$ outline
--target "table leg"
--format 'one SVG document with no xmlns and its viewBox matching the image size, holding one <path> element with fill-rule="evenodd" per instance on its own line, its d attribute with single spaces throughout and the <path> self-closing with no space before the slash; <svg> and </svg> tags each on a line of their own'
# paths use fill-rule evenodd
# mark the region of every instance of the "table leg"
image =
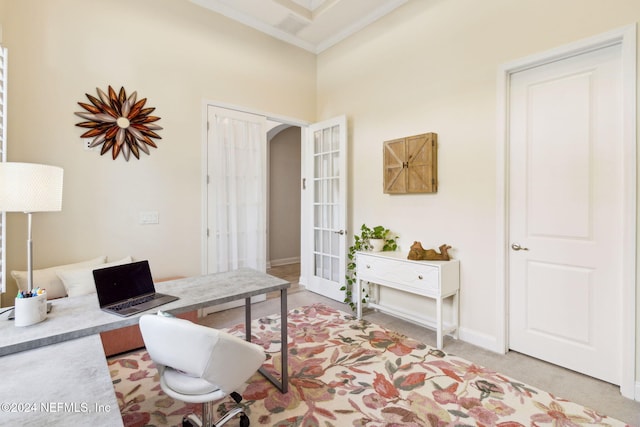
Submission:
<svg viewBox="0 0 640 427">
<path fill-rule="evenodd" d="M 282 350 L 281 351 L 281 385 L 282 383 L 281 391 L 285 394 L 288 390 L 288 321 L 287 317 L 288 313 L 287 302 L 287 289 L 285 288 L 281 290 L 281 346 Z"/>
<path fill-rule="evenodd" d="M 436 319 L 437 325 L 436 323 L 437 333 L 437 349 L 442 349 L 443 345 L 443 341 L 442 318 L 442 298 L 438 297 L 437 300 L 436 315 Z"/>
<path fill-rule="evenodd" d="M 357 319 L 361 319 L 362 317 L 362 302 L 361 289 L 362 285 L 360 279 L 356 279 L 354 286 L 355 286 L 355 289 L 352 289 L 352 294 L 356 301 L 356 311 Z"/>
<path fill-rule="evenodd" d="M 459 337 L 459 291 L 455 291 L 457 292 L 453 295 L 453 318 L 455 329 L 453 336 L 456 339 L 460 338 Z"/>
<path fill-rule="evenodd" d="M 279 381 L 262 367 L 260 367 L 258 371 L 277 388 L 283 393 L 288 393 L 288 343 L 287 320 L 287 315 L 288 311 L 287 306 L 287 288 L 282 289 L 280 294 L 281 306 L 281 378 Z M 250 298 L 247 298 L 246 313 L 245 311 L 247 325 L 251 325 L 250 310 Z M 249 331 L 246 336 L 248 341 L 252 338 L 248 327 L 246 325 L 244 330 Z"/>
<path fill-rule="evenodd" d="M 246 341 L 251 342 L 251 326 L 252 322 L 251 305 L 251 298 L 246 298 L 245 301 L 245 337 Z"/>
</svg>

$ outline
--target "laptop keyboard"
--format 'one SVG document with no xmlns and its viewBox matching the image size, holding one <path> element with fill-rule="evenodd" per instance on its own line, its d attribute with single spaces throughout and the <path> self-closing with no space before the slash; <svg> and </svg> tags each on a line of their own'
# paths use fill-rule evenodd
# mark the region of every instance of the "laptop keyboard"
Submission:
<svg viewBox="0 0 640 427">
<path fill-rule="evenodd" d="M 127 301 L 110 307 L 110 309 L 114 311 L 118 311 L 134 306 L 139 305 L 152 300 L 154 298 L 152 295 L 148 295 Z"/>
</svg>

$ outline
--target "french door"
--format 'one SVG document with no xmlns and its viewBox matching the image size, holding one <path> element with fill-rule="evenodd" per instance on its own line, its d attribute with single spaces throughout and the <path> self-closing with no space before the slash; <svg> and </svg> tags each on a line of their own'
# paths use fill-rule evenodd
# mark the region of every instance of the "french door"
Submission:
<svg viewBox="0 0 640 427">
<path fill-rule="evenodd" d="M 346 117 L 342 116 L 308 126 L 307 154 L 308 162 L 306 168 L 311 179 L 305 179 L 305 189 L 310 192 L 307 199 L 307 210 L 310 214 L 309 228 L 311 247 L 310 272 L 307 284 L 307 289 L 338 301 L 344 301 L 345 291 L 339 290 L 345 283 L 346 250 L 347 232 L 346 228 L 347 214 L 346 126 Z"/>
</svg>

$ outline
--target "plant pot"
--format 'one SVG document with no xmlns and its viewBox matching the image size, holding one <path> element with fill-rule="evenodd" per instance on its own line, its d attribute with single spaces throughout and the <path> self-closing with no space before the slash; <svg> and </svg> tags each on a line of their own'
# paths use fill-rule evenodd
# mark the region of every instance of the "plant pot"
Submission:
<svg viewBox="0 0 640 427">
<path fill-rule="evenodd" d="M 384 247 L 385 241 L 384 239 L 370 239 L 369 242 L 371 246 L 371 251 L 374 252 L 380 252 L 382 251 Z"/>
</svg>

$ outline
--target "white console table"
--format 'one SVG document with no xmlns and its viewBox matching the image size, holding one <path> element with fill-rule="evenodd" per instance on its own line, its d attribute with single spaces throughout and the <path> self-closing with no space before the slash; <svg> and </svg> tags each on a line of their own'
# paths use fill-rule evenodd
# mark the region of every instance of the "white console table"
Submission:
<svg viewBox="0 0 640 427">
<path fill-rule="evenodd" d="M 441 349 L 443 345 L 443 334 L 450 334 L 457 339 L 459 323 L 459 260 L 439 261 L 421 261 L 407 260 L 407 252 L 357 252 L 356 257 L 356 278 L 354 294 L 357 302 L 357 318 L 362 318 L 362 292 L 363 282 L 367 282 L 375 286 L 372 290 L 367 306 L 371 307 L 403 319 L 436 329 L 437 333 L 437 348 Z M 405 292 L 418 295 L 436 300 L 436 318 L 435 322 L 424 317 L 414 315 L 397 308 L 386 307 L 378 302 L 378 286 L 393 288 Z M 443 326 L 442 306 L 443 300 L 452 296 L 452 322 L 447 328 Z"/>
</svg>

